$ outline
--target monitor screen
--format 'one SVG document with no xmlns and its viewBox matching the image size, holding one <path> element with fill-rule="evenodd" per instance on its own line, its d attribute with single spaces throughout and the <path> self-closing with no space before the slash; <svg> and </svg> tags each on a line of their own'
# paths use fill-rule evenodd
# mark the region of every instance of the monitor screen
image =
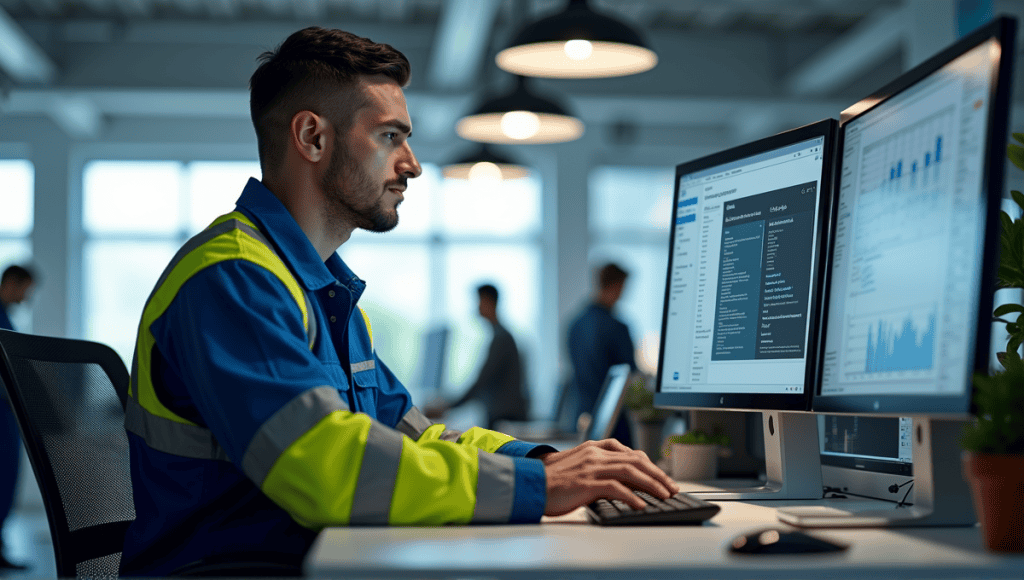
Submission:
<svg viewBox="0 0 1024 580">
<path fill-rule="evenodd" d="M 822 255 L 835 122 L 830 120 L 797 129 L 677 167 L 677 179 L 659 366 L 657 404 L 667 406 L 806 410 L 817 329 L 819 261 Z"/>
<path fill-rule="evenodd" d="M 908 476 L 912 473 L 911 418 L 896 418 L 848 415 L 819 415 L 819 439 L 822 464 L 871 471 L 878 471 Z"/>
<path fill-rule="evenodd" d="M 837 202 L 819 388 L 814 410 L 889 413 L 967 413 L 972 372 L 986 370 L 994 259 L 999 226 L 997 218 L 1007 107 L 994 105 L 1001 50 L 997 39 L 987 39 L 954 56 L 940 55 L 941 63 L 923 66 L 924 71 L 847 110 L 841 129 L 837 173 Z"/>
</svg>

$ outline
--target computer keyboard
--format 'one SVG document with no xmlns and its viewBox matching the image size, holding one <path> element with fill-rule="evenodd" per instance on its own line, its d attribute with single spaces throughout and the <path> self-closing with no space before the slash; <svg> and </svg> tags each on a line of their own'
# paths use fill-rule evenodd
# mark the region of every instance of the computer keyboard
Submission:
<svg viewBox="0 0 1024 580">
<path fill-rule="evenodd" d="M 697 498 L 684 492 L 679 493 L 665 500 L 661 500 L 645 492 L 634 490 L 634 493 L 647 502 L 648 506 L 641 510 L 635 510 L 620 500 L 599 499 L 587 506 L 587 514 L 594 523 L 601 525 L 663 525 L 698 524 L 714 516 L 720 510 L 720 506 Z"/>
</svg>

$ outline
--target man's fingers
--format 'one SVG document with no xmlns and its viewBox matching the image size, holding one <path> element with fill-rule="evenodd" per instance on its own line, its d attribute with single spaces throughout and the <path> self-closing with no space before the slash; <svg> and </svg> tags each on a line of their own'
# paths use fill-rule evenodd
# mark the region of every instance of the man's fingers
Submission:
<svg viewBox="0 0 1024 580">
<path fill-rule="evenodd" d="M 611 500 L 616 499 L 622 501 L 634 509 L 640 510 L 647 506 L 645 501 L 636 495 L 627 487 L 618 481 L 610 479 L 589 485 L 592 495 L 587 504 L 599 498 L 605 498 Z"/>
<path fill-rule="evenodd" d="M 662 481 L 634 465 L 628 464 L 612 464 L 599 467 L 595 472 L 598 477 L 614 479 L 625 484 L 630 488 L 642 490 L 662 499 L 666 499 L 675 493 L 674 489 L 668 486 Z"/>
</svg>

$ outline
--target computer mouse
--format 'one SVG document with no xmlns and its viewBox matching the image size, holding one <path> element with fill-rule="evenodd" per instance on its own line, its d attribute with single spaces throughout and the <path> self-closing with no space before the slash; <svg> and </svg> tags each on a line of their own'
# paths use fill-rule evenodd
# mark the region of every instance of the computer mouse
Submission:
<svg viewBox="0 0 1024 580">
<path fill-rule="evenodd" d="M 748 532 L 736 537 L 731 543 L 730 552 L 737 554 L 791 554 L 836 552 L 846 550 L 848 546 L 819 538 L 797 530 L 773 527 L 760 529 Z"/>
</svg>

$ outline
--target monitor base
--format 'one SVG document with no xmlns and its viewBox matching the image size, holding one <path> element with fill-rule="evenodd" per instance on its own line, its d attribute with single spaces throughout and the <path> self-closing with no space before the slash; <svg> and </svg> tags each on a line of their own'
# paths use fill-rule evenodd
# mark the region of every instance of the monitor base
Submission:
<svg viewBox="0 0 1024 580">
<path fill-rule="evenodd" d="M 766 482 L 760 486 L 744 488 L 723 488 L 712 490 L 696 490 L 686 492 L 705 500 L 766 500 L 821 499 L 822 487 L 817 418 L 815 414 L 771 411 L 765 411 L 762 422 L 764 431 Z"/>
<path fill-rule="evenodd" d="M 960 458 L 960 442 L 964 421 L 913 418 L 913 462 L 914 484 L 912 506 L 889 509 L 846 513 L 821 506 L 797 507 L 777 510 L 779 520 L 799 527 L 816 528 L 864 527 L 953 526 L 970 526 L 976 523 L 970 489 L 962 474 Z"/>
</svg>

